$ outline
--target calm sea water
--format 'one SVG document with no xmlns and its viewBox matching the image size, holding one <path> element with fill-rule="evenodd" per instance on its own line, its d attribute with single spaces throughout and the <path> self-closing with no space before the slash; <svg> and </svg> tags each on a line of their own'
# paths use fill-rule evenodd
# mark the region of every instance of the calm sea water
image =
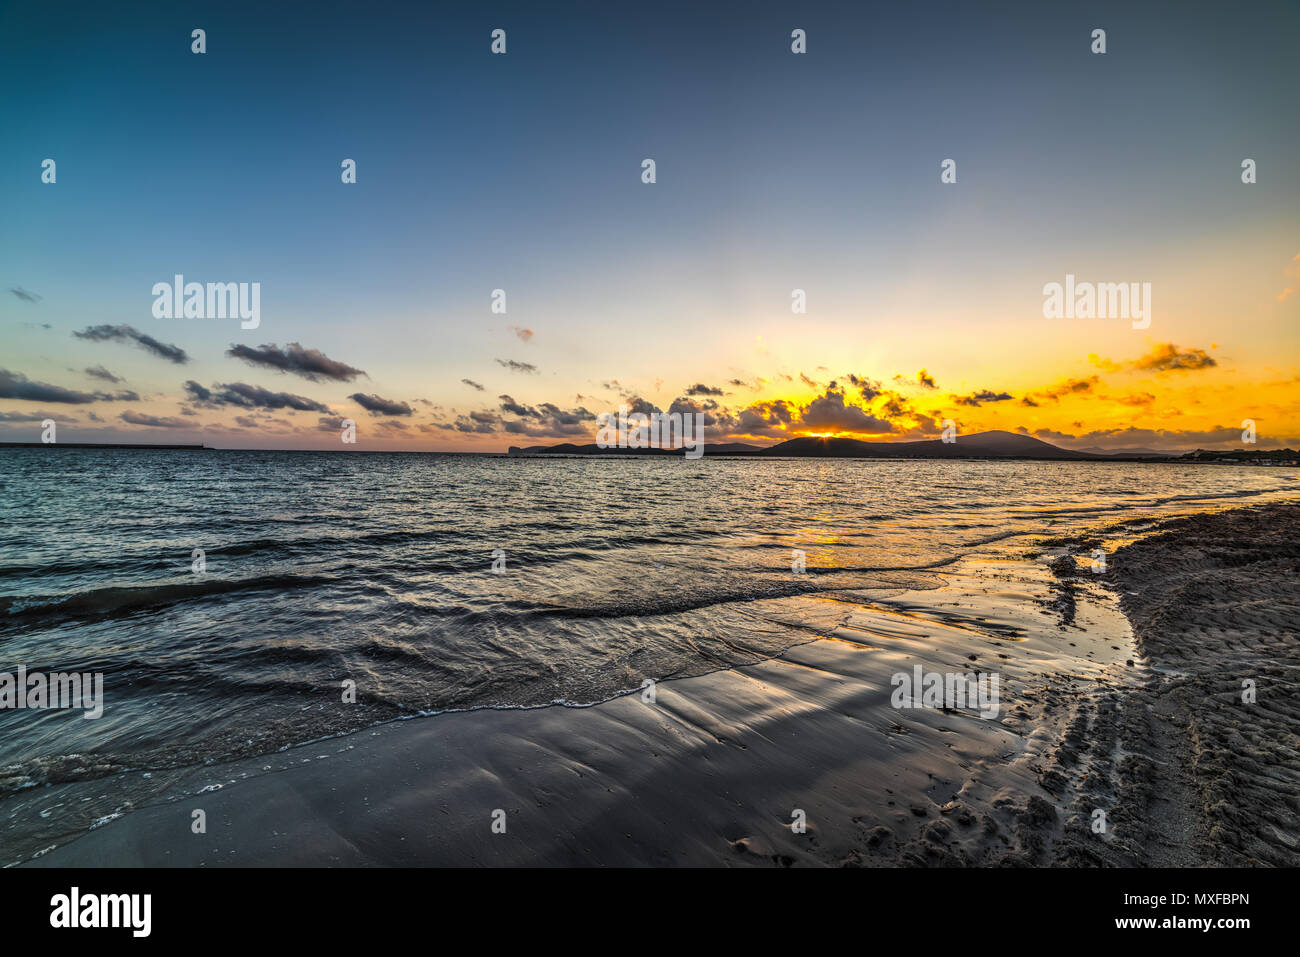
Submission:
<svg viewBox="0 0 1300 957">
<path fill-rule="evenodd" d="M 0 794 L 135 770 L 180 767 L 270 751 L 394 718 L 453 709 L 594 703 L 638 687 L 643 679 L 696 674 L 772 655 L 816 633 L 760 600 L 803 593 L 934 587 L 952 562 L 1019 537 L 1069 534 L 1115 518 L 1265 500 L 1295 493 L 1295 471 L 1240 467 L 1073 463 L 809 460 L 547 460 L 448 455 L 35 449 L 0 451 L 0 670 L 102 672 L 106 713 L 96 721 L 68 711 L 0 711 Z M 807 575 L 791 573 L 793 549 L 806 551 Z M 356 681 L 357 704 L 342 703 L 343 681 Z M 191 570 L 195 548 L 205 551 L 206 571 Z"/>
</svg>

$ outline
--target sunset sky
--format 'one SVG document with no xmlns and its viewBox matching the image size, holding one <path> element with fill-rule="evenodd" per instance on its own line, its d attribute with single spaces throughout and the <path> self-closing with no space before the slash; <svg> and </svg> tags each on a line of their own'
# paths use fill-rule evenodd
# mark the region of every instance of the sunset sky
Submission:
<svg viewBox="0 0 1300 957">
<path fill-rule="evenodd" d="M 356 420 L 359 449 L 482 450 L 595 439 L 595 416 L 619 407 L 706 411 L 710 439 L 765 444 L 816 431 L 895 440 L 937 436 L 944 417 L 966 432 L 1007 428 L 1076 448 L 1234 448 L 1252 418 L 1262 447 L 1300 446 L 1300 8 L 1293 2 L 1249 2 L 1217 15 L 1185 4 L 1026 5 L 976 13 L 967 3 L 874 11 L 854 4 L 589 4 L 581 16 L 524 4 L 310 5 L 270 13 L 261 3 L 119 11 L 100 4 L 0 7 L 0 325 L 0 440 L 39 441 L 42 419 L 55 419 L 60 441 L 201 442 L 217 447 L 341 449 L 339 420 Z M 195 282 L 261 282 L 260 327 L 242 330 L 238 319 L 154 318 L 152 286 L 180 274 Z M 1043 286 L 1069 275 L 1091 282 L 1151 283 L 1151 326 L 1135 330 L 1128 319 L 1044 319 Z M 507 30 L 507 55 L 489 53 L 492 29 Z M 790 53 L 792 29 L 807 30 L 808 53 Z M 1092 29 L 1107 30 L 1107 54 L 1090 53 Z M 207 30 L 207 53 L 191 54 L 192 29 Z M 1256 161 L 1258 183 L 1241 183 L 1242 159 Z M 956 160 L 957 183 L 940 183 L 940 163 Z M 344 158 L 357 161 L 357 183 L 339 181 Z M 791 313 L 792 289 L 806 290 L 807 313 Z M 642 159 L 655 159 L 657 183 L 641 182 Z M 496 288 L 506 290 L 507 314 L 489 311 Z M 57 182 L 41 182 L 43 159 L 57 161 Z"/>
</svg>

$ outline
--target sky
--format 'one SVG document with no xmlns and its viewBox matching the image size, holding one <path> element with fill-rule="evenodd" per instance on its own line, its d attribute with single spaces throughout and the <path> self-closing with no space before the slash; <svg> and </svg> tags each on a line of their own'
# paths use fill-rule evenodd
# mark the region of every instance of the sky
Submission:
<svg viewBox="0 0 1300 957">
<path fill-rule="evenodd" d="M 1300 6 L 1284 1 L 1233 4 L 925 4 L 912 9 L 851 3 L 248 4 L 0 4 L 0 441 L 38 441 L 49 418 L 62 442 L 200 443 L 219 448 L 341 448 L 343 422 L 355 422 L 358 449 L 482 451 L 595 439 L 597 416 L 620 408 L 703 413 L 709 440 L 769 444 L 804 434 L 843 434 L 873 440 L 936 438 L 947 418 L 963 433 L 1006 428 L 1073 448 L 1240 448 L 1244 420 L 1255 422 L 1259 448 L 1300 445 Z M 187 282 L 261 284 L 257 328 L 232 318 L 156 316 L 154 286 L 182 274 Z M 1067 279 L 1150 288 L 1149 320 L 1044 316 L 1045 287 Z M 793 30 L 806 31 L 806 53 L 791 52 Z M 506 31 L 506 53 L 491 52 L 494 29 Z M 207 52 L 192 53 L 192 30 L 202 28 Z M 1256 182 L 1243 184 L 1242 160 L 1254 159 Z M 1093 53 L 1093 30 L 1105 29 L 1106 53 Z M 356 182 L 343 183 L 343 160 L 355 160 Z M 643 159 L 655 160 L 655 182 L 643 182 Z"/>
</svg>

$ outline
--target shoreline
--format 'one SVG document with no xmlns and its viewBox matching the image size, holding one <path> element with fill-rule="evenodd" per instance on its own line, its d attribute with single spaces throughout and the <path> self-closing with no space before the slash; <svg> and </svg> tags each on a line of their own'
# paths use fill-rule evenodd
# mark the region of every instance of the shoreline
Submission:
<svg viewBox="0 0 1300 957">
<path fill-rule="evenodd" d="M 880 602 L 829 611 L 825 633 L 770 660 L 657 684 L 653 705 L 634 693 L 582 708 L 478 710 L 398 722 L 181 775 L 163 800 L 127 812 L 25 863 L 36 866 L 274 866 L 311 865 L 1094 866 L 1296 863 L 1295 847 L 1275 837 L 1296 834 L 1296 710 L 1279 699 L 1300 673 L 1282 641 L 1242 638 L 1240 615 L 1222 607 L 1223 589 L 1209 589 L 1196 604 L 1187 587 L 1206 580 L 1213 562 L 1196 543 L 1227 528 L 1242 545 L 1220 556 L 1229 580 L 1244 558 L 1263 549 L 1271 575 L 1256 584 L 1277 608 L 1294 608 L 1295 547 L 1272 563 L 1258 525 L 1272 521 L 1277 542 L 1300 540 L 1300 505 L 1246 507 L 1163 521 L 1156 530 L 1115 552 L 1103 581 L 1077 581 L 1066 563 L 1043 564 L 1044 580 L 1070 596 L 1069 620 L 1058 631 L 978 638 L 957 616 L 901 614 Z M 883 674 L 915 666 L 1004 670 L 1004 713 L 994 722 L 951 710 L 894 710 Z M 1257 666 L 1260 703 L 1274 702 L 1258 730 L 1225 709 L 1225 675 L 1245 661 Z M 1221 668 L 1206 662 L 1220 623 L 1234 628 L 1233 655 Z M 1260 779 L 1243 787 L 1233 758 L 1243 737 L 1255 742 L 1249 758 Z M 1124 624 L 1114 601 L 1097 600 L 1101 588 L 1111 588 L 1133 627 L 1133 644 L 1113 643 Z M 1206 623 L 1191 645 L 1168 641 L 1166 629 Z M 1078 668 L 1054 672 L 1065 639 L 1076 651 Z M 1026 601 L 1014 588 L 980 611 L 995 621 L 998 601 Z M 1103 836 L 1088 827 L 1100 807 L 1111 825 Z M 206 814 L 206 834 L 191 833 L 196 808 Z M 1173 608 L 1159 596 L 1173 586 L 1184 599 Z M 1207 693 L 1220 709 L 1207 716 L 1197 703 Z M 1236 750 L 1194 745 L 1196 733 Z M 506 834 L 491 829 L 497 811 L 505 811 Z M 804 811 L 806 834 L 793 827 L 794 811 Z"/>
</svg>

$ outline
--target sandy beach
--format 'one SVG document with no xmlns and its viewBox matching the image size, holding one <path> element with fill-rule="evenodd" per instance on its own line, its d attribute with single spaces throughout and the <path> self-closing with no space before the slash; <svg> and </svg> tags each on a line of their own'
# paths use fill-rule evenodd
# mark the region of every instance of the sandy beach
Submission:
<svg viewBox="0 0 1300 957">
<path fill-rule="evenodd" d="M 1300 506 L 1242 508 L 1167 522 L 1114 552 L 1104 575 L 1091 575 L 1080 565 L 1096 541 L 1065 542 L 1018 569 L 980 568 L 980 586 L 958 568 L 947 576 L 953 604 L 946 614 L 909 612 L 907 593 L 876 601 L 832 595 L 789 597 L 791 615 L 820 617 L 807 642 L 765 662 L 657 684 L 653 704 L 637 692 L 595 706 L 472 711 L 401 721 L 256 758 L 177 773 L 160 799 L 131 808 L 29 862 L 34 866 L 465 865 L 949 866 L 954 865 L 1295 865 L 1299 782 L 1296 698 Z M 893 708 L 887 676 L 919 665 L 934 669 L 996 671 L 1002 675 L 1001 712 L 991 721 L 968 709 Z M 76 801 L 78 784 L 47 789 L 41 800 Z M 1030 600 L 1038 607 L 1042 627 L 1017 627 Z M 1025 593 L 1025 567 L 1041 575 L 1039 598 Z M 1240 703 L 1245 679 L 1257 685 L 1256 704 Z M 207 832 L 193 833 L 194 811 L 202 809 Z M 930 609 L 943 607 L 943 591 L 927 593 Z M 1061 667 L 1065 644 L 1074 665 Z"/>
<path fill-rule="evenodd" d="M 1055 856 L 1064 863 L 1134 866 L 1296 866 L 1300 861 L 1300 704 L 1295 693 L 1300 672 L 1300 507 L 1280 505 L 1241 509 L 1169 522 L 1163 531 L 1120 549 L 1111 561 L 1111 576 L 1148 666 L 1143 683 L 1122 699 L 1119 711 L 1091 708 L 1086 718 L 1115 745 L 1116 774 L 1076 781 L 1075 816 Z M 1100 846 L 1082 826 L 1088 808 L 1112 802 L 1125 827 L 1116 826 L 1114 839 Z M 1061 764 L 1075 766 L 1079 749 L 1063 750 Z M 1242 701 L 1247 685 L 1253 685 L 1254 701 Z"/>
</svg>

